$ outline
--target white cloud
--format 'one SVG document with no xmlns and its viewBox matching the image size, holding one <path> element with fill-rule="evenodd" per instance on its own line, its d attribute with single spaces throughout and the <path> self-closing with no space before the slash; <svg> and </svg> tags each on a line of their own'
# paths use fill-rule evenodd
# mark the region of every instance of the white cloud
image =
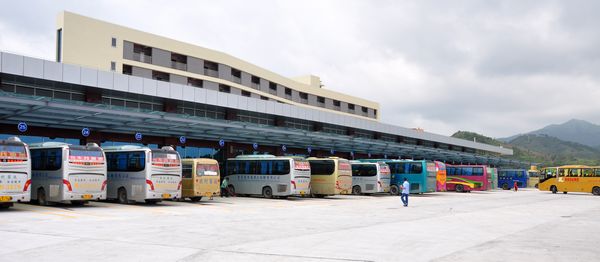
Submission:
<svg viewBox="0 0 600 262">
<path fill-rule="evenodd" d="M 529 131 L 551 123 L 560 123 L 574 117 L 600 123 L 599 83 L 600 63 L 600 33 L 597 29 L 600 19 L 597 14 L 600 4 L 594 1 L 450 1 L 151 1 L 21 1 L 11 3 L 0 11 L 0 49 L 51 59 L 54 55 L 55 14 L 64 9 L 123 25 L 222 51 L 286 76 L 295 76 L 309 73 L 319 75 L 328 88 L 380 102 L 383 121 L 407 127 L 421 127 L 428 131 L 449 135 L 458 130 L 470 130 L 498 137 Z"/>
</svg>

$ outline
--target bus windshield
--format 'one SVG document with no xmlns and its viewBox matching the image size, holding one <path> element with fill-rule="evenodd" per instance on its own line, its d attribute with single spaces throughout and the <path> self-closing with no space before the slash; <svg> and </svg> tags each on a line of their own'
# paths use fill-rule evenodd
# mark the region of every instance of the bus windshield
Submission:
<svg viewBox="0 0 600 262">
<path fill-rule="evenodd" d="M 179 156 L 176 151 L 154 150 L 152 150 L 151 155 L 152 155 L 151 159 L 153 165 L 166 166 L 177 166 L 180 164 L 180 160 Z"/>
<path fill-rule="evenodd" d="M 0 159 L 13 159 L 26 160 L 27 158 L 27 153 L 26 149 L 24 145 L 8 145 L 4 144 L 6 145 L 0 145 Z"/>
<path fill-rule="evenodd" d="M 198 164 L 196 168 L 196 175 L 199 176 L 217 176 L 218 174 L 218 166 L 213 164 Z"/>
<path fill-rule="evenodd" d="M 375 164 L 353 164 L 352 167 L 352 175 L 355 176 L 376 176 L 377 174 L 377 168 Z"/>
<path fill-rule="evenodd" d="M 311 175 L 331 175 L 334 173 L 335 169 L 335 162 L 332 160 L 312 160 L 310 161 L 309 161 L 311 173 Z"/>
</svg>

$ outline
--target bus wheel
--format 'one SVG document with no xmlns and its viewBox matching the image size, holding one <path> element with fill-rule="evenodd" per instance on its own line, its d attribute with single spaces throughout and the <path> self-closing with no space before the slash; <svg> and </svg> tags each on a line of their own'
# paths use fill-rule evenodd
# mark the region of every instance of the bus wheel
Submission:
<svg viewBox="0 0 600 262">
<path fill-rule="evenodd" d="M 118 189 L 118 203 L 123 204 L 128 204 L 127 192 L 125 188 L 122 187 Z"/>
<path fill-rule="evenodd" d="M 457 186 L 456 184 L 455 190 L 458 192 L 463 192 L 464 190 L 464 186 L 459 184 Z"/>
<path fill-rule="evenodd" d="M 504 190 L 508 190 L 509 188 L 508 189 L 508 184 L 504 183 L 502 186 L 503 191 Z"/>
<path fill-rule="evenodd" d="M 45 190 L 43 188 L 39 188 L 41 189 L 38 189 L 37 194 L 38 204 L 42 206 L 44 206 L 48 205 L 47 199 L 46 197 Z"/>
<path fill-rule="evenodd" d="M 390 188 L 390 194 L 393 195 L 399 195 L 399 189 L 396 185 L 392 185 Z"/>
<path fill-rule="evenodd" d="M 597 186 L 592 189 L 592 193 L 595 195 L 600 195 L 600 187 Z"/>
<path fill-rule="evenodd" d="M 192 202 L 198 202 L 202 199 L 201 195 L 200 197 L 192 197 L 190 198 Z"/>
<path fill-rule="evenodd" d="M 356 195 L 360 195 L 361 194 L 361 190 L 360 186 L 356 185 L 358 186 L 354 186 L 352 189 L 352 194 Z"/>
<path fill-rule="evenodd" d="M 558 193 L 557 192 L 557 190 L 556 185 L 555 187 L 554 185 L 550 187 L 551 192 L 554 194 Z"/>
<path fill-rule="evenodd" d="M 264 187 L 262 191 L 262 194 L 264 198 L 271 198 L 273 197 L 273 193 L 271 187 L 267 187 L 269 186 L 265 187 Z"/>
</svg>

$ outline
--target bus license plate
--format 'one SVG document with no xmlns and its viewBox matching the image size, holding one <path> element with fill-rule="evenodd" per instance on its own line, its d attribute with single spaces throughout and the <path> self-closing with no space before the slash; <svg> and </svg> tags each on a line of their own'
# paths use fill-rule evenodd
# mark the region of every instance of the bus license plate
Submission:
<svg viewBox="0 0 600 262">
<path fill-rule="evenodd" d="M 93 196 L 90 194 L 84 194 L 86 195 L 82 195 L 82 199 L 92 199 Z"/>
<path fill-rule="evenodd" d="M 164 193 L 163 195 L 162 193 L 162 198 L 170 198 L 171 196 L 171 194 Z"/>
<path fill-rule="evenodd" d="M 10 196 L 0 196 L 0 202 L 4 202 L 11 201 L 12 199 L 12 197 Z"/>
</svg>

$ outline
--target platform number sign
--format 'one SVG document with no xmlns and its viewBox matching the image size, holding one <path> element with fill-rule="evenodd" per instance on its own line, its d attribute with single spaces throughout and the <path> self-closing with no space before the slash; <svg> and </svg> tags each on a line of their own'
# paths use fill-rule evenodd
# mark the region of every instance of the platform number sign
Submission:
<svg viewBox="0 0 600 262">
<path fill-rule="evenodd" d="M 331 155 L 335 154 L 335 150 L 333 149 L 331 149 L 330 152 Z"/>
<path fill-rule="evenodd" d="M 351 157 L 354 157 L 354 151 L 351 151 L 350 154 Z"/>
<path fill-rule="evenodd" d="M 253 143 L 253 145 L 252 145 L 254 150 L 257 150 L 259 145 L 257 143 Z"/>
<path fill-rule="evenodd" d="M 371 156 L 371 153 L 368 153 L 368 158 L 371 158 L 372 154 Z"/>
<path fill-rule="evenodd" d="M 181 136 L 179 137 L 179 141 L 181 144 L 185 144 L 187 139 L 186 138 L 185 136 Z"/>
<path fill-rule="evenodd" d="M 89 128 L 85 127 L 86 128 L 82 128 L 81 132 L 82 136 L 87 137 L 89 136 L 91 132 Z"/>
<path fill-rule="evenodd" d="M 219 143 L 218 141 L 220 147 L 224 147 L 225 146 L 225 142 L 222 138 L 220 141 L 219 139 Z"/>
<path fill-rule="evenodd" d="M 135 140 L 137 141 L 141 141 L 143 137 L 142 133 L 138 132 L 136 133 L 135 134 Z"/>
<path fill-rule="evenodd" d="M 309 146 L 307 147 L 307 151 L 309 154 L 313 151 L 312 150 L 311 146 Z"/>
<path fill-rule="evenodd" d="M 22 132 L 22 133 L 27 131 L 28 127 L 28 125 L 24 122 L 19 122 L 17 126 L 18 130 L 18 131 Z"/>
<path fill-rule="evenodd" d="M 286 145 L 282 145 L 281 148 L 282 151 L 285 152 L 287 151 L 287 149 Z"/>
<path fill-rule="evenodd" d="M 387 159 L 387 154 L 384 154 L 384 159 Z"/>
</svg>

